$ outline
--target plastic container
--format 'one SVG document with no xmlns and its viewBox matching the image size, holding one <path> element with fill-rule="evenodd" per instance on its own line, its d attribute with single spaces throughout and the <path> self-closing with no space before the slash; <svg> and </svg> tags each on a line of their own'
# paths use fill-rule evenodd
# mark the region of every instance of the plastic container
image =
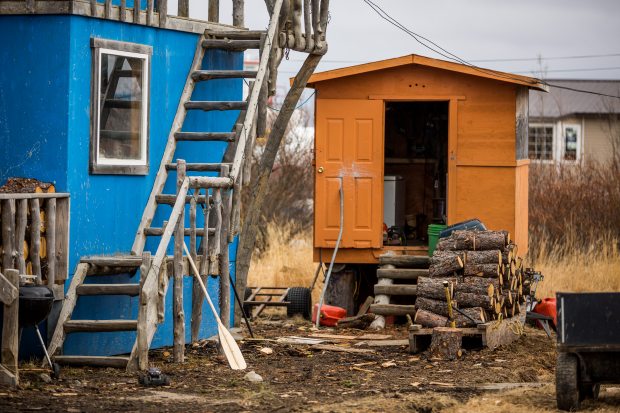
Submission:
<svg viewBox="0 0 620 413">
<path fill-rule="evenodd" d="M 557 326 L 557 315 L 556 298 L 545 298 L 538 303 L 535 307 L 533 311 L 536 313 L 547 316 L 552 317 L 554 327 Z M 543 328 L 542 327 L 539 322 L 537 322 L 539 328 Z"/>
<path fill-rule="evenodd" d="M 478 230 L 483 231 L 487 229 L 483 223 L 478 219 L 471 219 L 469 220 L 460 222 L 449 226 L 442 230 L 440 234 L 439 233 L 439 238 L 449 237 L 453 231 L 458 230 Z"/>
<path fill-rule="evenodd" d="M 428 227 L 428 252 L 429 256 L 432 256 L 434 251 L 436 247 L 437 242 L 440 237 L 440 233 L 446 228 L 446 225 L 438 224 L 430 224 Z"/>
<path fill-rule="evenodd" d="M 328 326 L 333 327 L 337 325 L 338 320 L 346 317 L 347 313 L 346 309 L 340 307 L 328 305 L 323 305 L 321 308 L 319 324 L 323 326 Z M 312 322 L 316 324 L 316 319 L 319 305 L 318 303 L 314 305 L 312 315 Z"/>
</svg>

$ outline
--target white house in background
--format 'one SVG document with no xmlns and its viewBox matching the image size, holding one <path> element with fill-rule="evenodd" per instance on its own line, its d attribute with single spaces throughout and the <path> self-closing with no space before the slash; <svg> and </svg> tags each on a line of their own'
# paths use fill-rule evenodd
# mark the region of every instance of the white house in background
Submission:
<svg viewBox="0 0 620 413">
<path fill-rule="evenodd" d="M 603 162 L 609 160 L 614 152 L 620 151 L 620 99 L 610 98 L 551 86 L 548 93 L 530 90 L 529 99 L 529 142 L 528 151 L 530 159 L 545 161 L 570 161 L 595 160 Z M 575 89 L 591 91 L 608 95 L 620 96 L 620 80 L 546 80 L 550 84 Z"/>
</svg>

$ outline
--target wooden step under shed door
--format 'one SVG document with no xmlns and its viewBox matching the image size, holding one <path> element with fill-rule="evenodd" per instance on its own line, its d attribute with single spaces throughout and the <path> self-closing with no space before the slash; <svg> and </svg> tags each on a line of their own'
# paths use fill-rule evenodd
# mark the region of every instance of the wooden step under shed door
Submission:
<svg viewBox="0 0 620 413">
<path fill-rule="evenodd" d="M 344 231 L 340 247 L 345 248 L 380 248 L 382 244 L 383 200 L 384 102 L 379 100 L 319 99 L 317 103 L 315 151 L 315 196 L 314 243 L 316 248 L 334 248 L 340 228 L 340 183 L 342 178 L 344 193 Z"/>
</svg>

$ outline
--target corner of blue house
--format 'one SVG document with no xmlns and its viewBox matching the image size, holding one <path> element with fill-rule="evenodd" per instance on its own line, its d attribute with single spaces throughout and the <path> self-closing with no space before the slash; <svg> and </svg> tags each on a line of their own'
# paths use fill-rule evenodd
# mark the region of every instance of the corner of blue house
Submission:
<svg viewBox="0 0 620 413">
<path fill-rule="evenodd" d="M 198 39 L 197 34 L 74 15 L 29 15 L 25 16 L 0 16 L 0 37 L 13 39 L 0 45 L 0 56 L 4 67 L 0 74 L 0 186 L 10 177 L 19 176 L 54 182 L 58 191 L 70 194 L 69 281 L 81 256 L 123 253 L 129 253 L 158 169 L 194 55 Z M 89 173 L 92 64 L 91 37 L 151 46 L 153 50 L 150 69 L 149 140 L 149 170 L 147 175 L 94 175 Z M 65 354 L 100 355 L 123 354 L 131 351 L 135 338 L 135 332 L 89 334 L 75 333 L 68 336 L 64 349 Z M 113 296 L 80 297 L 72 319 L 136 319 L 138 298 Z M 231 131 L 238 112 L 204 112 L 190 111 L 184 124 L 183 131 Z M 241 79 L 223 79 L 197 84 L 192 100 L 242 100 L 243 87 Z M 179 142 L 175 156 L 188 162 L 221 162 L 226 146 L 226 142 Z M 208 50 L 203 61 L 203 69 L 240 69 L 243 65 L 243 53 Z M 159 326 L 151 348 L 172 345 L 171 288 L 166 299 L 166 321 Z M 192 279 L 184 277 L 184 301 L 187 343 L 190 339 L 190 324 Z M 203 303 L 203 320 L 200 330 L 201 339 L 216 334 L 217 327 L 207 305 Z M 96 283 L 139 282 L 138 276 L 125 275 L 97 277 Z M 219 279 L 209 277 L 208 290 L 215 302 L 219 296 Z M 152 225 L 160 226 L 171 210 L 160 205 Z M 236 242 L 230 246 L 231 276 L 235 274 Z M 155 251 L 158 239 L 148 240 L 145 250 Z M 173 179 L 169 179 L 165 193 L 175 193 Z"/>
</svg>

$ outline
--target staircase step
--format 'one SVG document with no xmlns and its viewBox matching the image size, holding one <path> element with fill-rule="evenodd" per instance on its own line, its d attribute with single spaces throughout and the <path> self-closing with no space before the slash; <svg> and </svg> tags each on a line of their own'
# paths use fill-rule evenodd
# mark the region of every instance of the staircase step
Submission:
<svg viewBox="0 0 620 413">
<path fill-rule="evenodd" d="M 66 333 L 75 332 L 103 332 L 126 331 L 133 331 L 137 329 L 137 320 L 117 319 L 119 320 L 69 320 L 65 322 L 64 329 Z"/>
<path fill-rule="evenodd" d="M 142 101 L 135 101 L 120 99 L 107 99 L 109 100 L 105 100 L 105 107 L 110 108 L 129 109 L 136 108 L 140 108 L 142 104 Z"/>
<path fill-rule="evenodd" d="M 236 40 L 260 40 L 261 36 L 266 34 L 266 30 L 233 30 L 225 31 L 209 30 L 205 30 L 205 36 L 209 37 L 220 38 L 226 38 Z"/>
<path fill-rule="evenodd" d="M 86 263 L 97 266 L 104 266 L 123 267 L 136 268 L 140 266 L 142 262 L 142 257 L 133 255 L 116 255 L 112 256 L 86 256 L 81 258 L 80 261 L 82 263 Z"/>
<path fill-rule="evenodd" d="M 260 49 L 260 40 L 242 40 L 220 39 L 207 39 L 202 41 L 202 47 L 207 48 L 223 49 L 231 51 L 243 51 L 249 49 Z"/>
<path fill-rule="evenodd" d="M 423 255 L 383 255 L 379 257 L 379 264 L 384 265 L 389 264 L 397 267 L 420 268 L 428 268 L 430 264 L 430 257 Z"/>
<path fill-rule="evenodd" d="M 140 284 L 83 284 L 77 287 L 76 291 L 78 295 L 86 296 L 89 295 L 117 295 L 138 296 L 140 292 Z"/>
<path fill-rule="evenodd" d="M 254 305 L 275 306 L 286 306 L 290 304 L 290 302 L 286 301 L 263 301 L 257 300 L 255 301 L 244 301 L 243 304 L 252 306 Z"/>
<path fill-rule="evenodd" d="M 184 105 L 187 110 L 219 111 L 236 110 L 245 110 L 248 105 L 248 101 L 187 101 Z"/>
<path fill-rule="evenodd" d="M 426 269 L 399 268 L 390 269 L 384 268 L 379 268 L 377 271 L 377 277 L 380 278 L 399 279 L 403 279 L 414 280 L 421 276 L 428 276 L 429 271 Z"/>
<path fill-rule="evenodd" d="M 409 314 L 413 316 L 416 311 L 416 307 L 413 305 L 382 304 L 381 304 L 372 304 L 370 307 L 369 312 L 374 314 L 381 315 L 391 315 L 400 316 Z"/>
<path fill-rule="evenodd" d="M 101 367 L 122 368 L 126 368 L 130 358 L 126 356 L 76 356 L 60 355 L 54 357 L 54 361 L 62 365 L 77 366 L 90 366 Z"/>
<path fill-rule="evenodd" d="M 164 232 L 165 228 L 157 227 L 152 227 L 144 229 L 144 234 L 148 236 L 162 236 Z M 204 228 L 196 228 L 196 236 L 200 237 L 204 237 Z M 184 233 L 185 236 L 191 236 L 191 231 L 189 228 L 185 228 Z M 209 235 L 215 234 L 215 228 L 209 228 Z"/>
<path fill-rule="evenodd" d="M 380 294 L 384 295 L 393 296 L 413 296 L 417 294 L 417 286 L 415 285 L 391 284 L 393 285 L 374 285 L 374 292 L 375 296 Z"/>
<path fill-rule="evenodd" d="M 174 134 L 177 141 L 219 141 L 234 142 L 236 135 L 234 132 L 178 132 Z"/>
<path fill-rule="evenodd" d="M 156 196 L 156 203 L 161 204 L 174 205 L 177 198 L 177 194 L 161 194 Z M 204 194 L 199 196 L 195 197 L 198 204 L 204 204 L 207 202 L 207 198 Z M 186 204 L 189 204 L 193 196 L 187 194 L 186 199 Z"/>
<path fill-rule="evenodd" d="M 189 171 L 210 172 L 215 171 L 221 171 L 222 165 L 226 165 L 230 168 L 232 165 L 232 163 L 186 163 L 186 170 Z M 166 169 L 170 171 L 177 169 L 177 163 L 170 163 L 166 165 Z"/>
<path fill-rule="evenodd" d="M 200 70 L 192 73 L 192 79 L 195 81 L 206 81 L 216 79 L 222 79 L 245 78 L 255 78 L 257 75 L 257 71 L 235 70 Z"/>
<path fill-rule="evenodd" d="M 233 187 L 233 180 L 228 177 L 220 177 L 198 176 L 190 176 L 189 179 L 190 188 L 220 188 L 227 189 Z"/>
</svg>

